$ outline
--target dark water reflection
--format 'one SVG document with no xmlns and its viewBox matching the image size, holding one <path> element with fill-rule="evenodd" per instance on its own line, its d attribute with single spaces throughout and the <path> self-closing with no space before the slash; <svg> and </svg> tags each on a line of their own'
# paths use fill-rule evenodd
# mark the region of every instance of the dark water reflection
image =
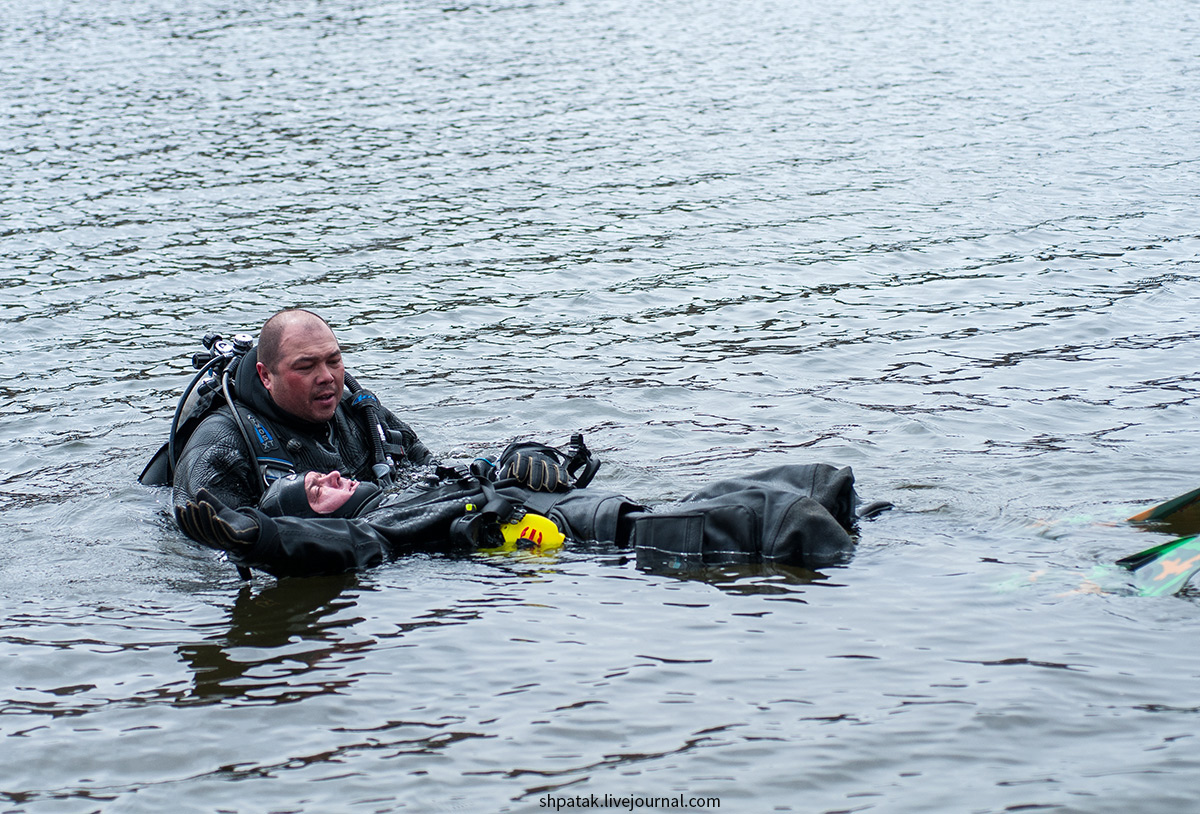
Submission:
<svg viewBox="0 0 1200 814">
<path fill-rule="evenodd" d="M 543 794 L 720 795 L 723 809 L 817 811 L 1187 810 L 1198 765 L 1192 746 L 1195 598 L 1140 599 L 1105 562 L 1168 538 L 1169 530 L 1136 531 L 1119 522 L 1136 509 L 1194 487 L 1196 257 L 1197 12 L 1191 5 L 912 3 L 517 2 L 424 3 L 412 0 L 69 4 L 40 0 L 0 11 L 0 304 L 8 353 L 0 354 L 0 648 L 5 812 L 535 810 Z M 166 497 L 134 483 L 189 376 L 187 361 L 204 332 L 252 330 L 280 304 L 317 304 L 335 326 L 356 372 L 448 459 L 465 458 L 523 435 L 558 442 L 578 430 L 605 460 L 600 482 L 644 501 L 672 499 L 719 475 L 800 460 L 854 466 L 864 498 L 893 500 L 899 509 L 861 527 L 856 559 L 819 575 L 778 571 L 645 574 L 615 555 L 574 551 L 552 561 L 412 559 L 349 578 L 240 586 L 230 568 L 182 539 L 164 512 Z"/>
<path fill-rule="evenodd" d="M 341 612 L 353 613 L 355 601 L 347 592 L 354 585 L 353 577 L 284 581 L 257 592 L 245 585 L 238 592 L 227 625 L 222 624 L 216 634 L 205 641 L 181 646 L 178 653 L 195 675 L 194 698 L 215 701 L 284 703 L 323 693 L 335 693 L 345 689 L 348 682 L 343 677 L 329 683 L 304 686 L 303 679 L 320 676 L 321 663 L 332 659 L 353 660 L 355 652 L 375 643 L 369 640 L 351 643 L 339 641 L 340 630 L 362 620 Z M 251 673 L 267 673 L 257 680 Z"/>
</svg>

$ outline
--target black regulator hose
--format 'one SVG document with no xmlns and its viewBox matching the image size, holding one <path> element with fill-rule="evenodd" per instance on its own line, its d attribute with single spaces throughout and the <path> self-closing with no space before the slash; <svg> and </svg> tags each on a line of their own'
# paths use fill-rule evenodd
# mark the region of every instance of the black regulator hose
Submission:
<svg viewBox="0 0 1200 814">
<path fill-rule="evenodd" d="M 254 453 L 255 447 L 254 443 L 238 409 L 235 405 L 230 387 L 231 371 L 231 365 L 223 371 L 221 377 L 222 392 L 230 408 L 236 424 L 245 444 L 248 452 L 259 474 L 256 480 L 261 495 L 266 489 L 268 485 L 261 469 L 257 465 L 258 461 Z"/>
<path fill-rule="evenodd" d="M 176 450 L 176 437 L 182 412 L 188 399 L 193 391 L 209 371 L 225 357 L 215 356 L 200 368 L 197 374 L 188 385 L 178 403 L 171 423 L 168 441 L 168 465 L 167 476 L 169 480 L 173 477 L 177 459 Z"/>
<path fill-rule="evenodd" d="M 394 464 L 386 452 L 384 431 L 379 416 L 379 402 L 374 394 L 362 388 L 350 373 L 344 372 L 345 384 L 352 394 L 351 406 L 363 413 L 366 421 L 368 436 L 371 438 L 375 464 L 371 467 L 377 483 L 382 487 L 386 488 L 392 484 Z"/>
</svg>

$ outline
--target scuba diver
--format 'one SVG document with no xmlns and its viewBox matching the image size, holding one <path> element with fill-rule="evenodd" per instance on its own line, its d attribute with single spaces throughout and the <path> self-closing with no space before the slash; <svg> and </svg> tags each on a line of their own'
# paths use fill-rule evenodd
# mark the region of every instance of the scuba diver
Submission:
<svg viewBox="0 0 1200 814">
<path fill-rule="evenodd" d="M 214 334 L 204 336 L 205 353 L 193 355 L 192 365 L 199 370 L 179 401 L 168 438 L 142 472 L 139 481 L 149 486 L 172 486 L 174 506 L 181 507 L 203 490 L 229 507 L 255 506 L 272 481 L 287 473 L 334 469 L 364 481 L 388 487 L 401 471 L 430 463 L 434 458 L 409 425 L 387 410 L 345 370 L 340 347 L 329 325 L 318 314 L 302 309 L 285 309 L 265 321 L 256 346 L 251 336 L 238 334 L 231 341 Z M 250 572 L 239 569 L 244 579 Z"/>
</svg>

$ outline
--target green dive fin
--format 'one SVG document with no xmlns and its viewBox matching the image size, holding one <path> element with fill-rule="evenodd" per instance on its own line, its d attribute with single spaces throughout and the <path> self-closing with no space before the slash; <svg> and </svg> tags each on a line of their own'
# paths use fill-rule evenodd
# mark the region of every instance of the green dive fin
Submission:
<svg viewBox="0 0 1200 814">
<path fill-rule="evenodd" d="M 1200 509 L 1200 487 L 1182 495 L 1178 496 L 1128 518 L 1129 522 L 1152 522 L 1166 520 L 1188 509 Z"/>
<path fill-rule="evenodd" d="M 1116 564 L 1133 572 L 1140 594 L 1144 596 L 1162 596 L 1178 593 L 1200 569 L 1200 536 L 1191 536 L 1164 543 L 1118 560 Z"/>
</svg>

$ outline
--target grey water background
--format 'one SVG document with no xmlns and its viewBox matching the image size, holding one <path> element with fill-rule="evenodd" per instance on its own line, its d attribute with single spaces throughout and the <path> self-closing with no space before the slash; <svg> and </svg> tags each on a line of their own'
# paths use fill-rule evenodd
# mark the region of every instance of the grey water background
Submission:
<svg viewBox="0 0 1200 814">
<path fill-rule="evenodd" d="M 0 5 L 0 292 L 5 348 L 0 367 L 0 812 L 534 812 L 552 795 L 718 797 L 721 810 L 822 812 L 1177 811 L 1193 809 L 1200 766 L 1196 599 L 1142 599 L 1105 563 L 1171 537 L 1121 523 L 1130 513 L 1196 486 L 1197 190 L 1200 10 L 1188 2 L 864 2 L 277 0 L 32 1 Z M 447 460 L 464 460 L 520 437 L 561 443 L 580 430 L 605 462 L 596 484 L 650 502 L 668 501 L 721 476 L 797 461 L 853 466 L 863 498 L 894 500 L 897 510 L 861 526 L 854 561 L 816 576 L 780 570 L 647 574 L 615 553 L 569 551 L 552 560 L 410 558 L 353 577 L 248 583 L 173 529 L 166 495 L 134 480 L 164 434 L 204 332 L 254 331 L 278 306 L 314 305 L 337 329 L 353 371 Z"/>
</svg>

